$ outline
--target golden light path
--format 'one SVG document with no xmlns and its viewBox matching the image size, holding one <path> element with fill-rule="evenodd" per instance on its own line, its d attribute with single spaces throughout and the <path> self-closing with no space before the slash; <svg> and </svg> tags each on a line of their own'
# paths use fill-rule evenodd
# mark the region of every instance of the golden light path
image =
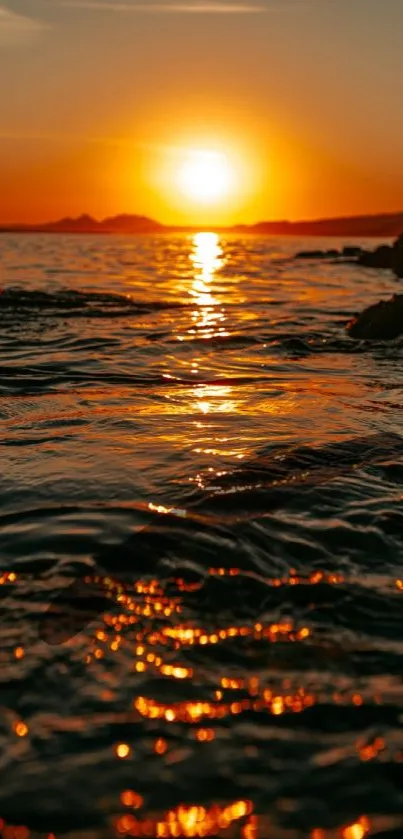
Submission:
<svg viewBox="0 0 403 839">
<path fill-rule="evenodd" d="M 191 255 L 191 259 L 197 272 L 193 285 L 194 295 L 202 293 L 202 296 L 198 301 L 200 305 L 215 303 L 215 299 L 209 294 L 209 285 L 213 279 L 217 271 L 220 270 L 224 263 L 222 250 L 218 234 L 213 232 L 199 232 L 193 238 L 194 249 Z M 207 290 L 207 301 L 203 297 Z"/>
<path fill-rule="evenodd" d="M 229 334 L 224 325 L 226 319 L 224 307 L 213 293 L 216 275 L 225 263 L 219 237 L 216 233 L 208 232 L 201 232 L 194 235 L 192 241 L 192 248 L 189 257 L 194 269 L 194 275 L 190 287 L 186 290 L 196 305 L 191 314 L 192 325 L 185 334 L 178 334 L 177 338 L 180 342 L 200 338 L 207 340 L 216 337 Z M 184 290 L 180 287 L 179 294 Z"/>
<path fill-rule="evenodd" d="M 216 337 L 224 336 L 229 334 L 225 328 L 225 312 L 211 292 L 211 286 L 217 273 L 221 268 L 224 262 L 218 234 L 213 233 L 199 233 L 194 236 L 194 251 L 191 258 L 196 270 L 195 277 L 190 293 L 199 307 L 192 314 L 192 319 L 195 328 L 188 332 L 200 335 L 206 340 Z M 235 408 L 234 404 L 228 398 L 232 391 L 231 387 L 201 385 L 196 389 L 197 407 L 202 413 L 207 414 L 215 410 L 232 412 Z M 213 397 L 213 401 L 209 401 L 209 397 Z"/>
<path fill-rule="evenodd" d="M 190 341 L 198 338 L 206 341 L 216 338 L 222 338 L 230 335 L 225 324 L 226 318 L 225 307 L 215 295 L 213 286 L 217 273 L 223 266 L 225 261 L 218 234 L 211 232 L 199 232 L 193 238 L 193 248 L 190 258 L 195 270 L 194 277 L 189 293 L 197 306 L 191 313 L 192 326 L 188 329 L 186 334 L 177 336 L 179 341 Z M 236 402 L 230 398 L 233 390 L 232 386 L 210 385 L 197 385 L 193 390 L 195 408 L 203 414 L 218 412 L 236 413 Z M 197 374 L 199 369 L 198 360 L 193 359 L 191 373 Z"/>
</svg>

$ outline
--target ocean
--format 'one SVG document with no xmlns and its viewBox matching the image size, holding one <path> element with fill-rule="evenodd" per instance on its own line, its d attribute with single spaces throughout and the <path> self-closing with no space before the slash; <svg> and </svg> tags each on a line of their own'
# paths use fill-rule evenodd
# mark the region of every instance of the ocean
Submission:
<svg viewBox="0 0 403 839">
<path fill-rule="evenodd" d="M 350 340 L 344 328 L 352 314 L 402 288 L 394 276 L 349 264 L 293 259 L 299 249 L 355 244 L 374 247 L 374 241 L 323 241 L 200 233 L 156 236 L 2 235 L 0 239 L 0 429 L 0 584 L 1 608 L 0 831 L 4 839 L 108 839 L 112 837 L 242 837 L 246 839 L 354 839 L 403 837 L 403 528 L 402 341 L 375 344 Z"/>
</svg>

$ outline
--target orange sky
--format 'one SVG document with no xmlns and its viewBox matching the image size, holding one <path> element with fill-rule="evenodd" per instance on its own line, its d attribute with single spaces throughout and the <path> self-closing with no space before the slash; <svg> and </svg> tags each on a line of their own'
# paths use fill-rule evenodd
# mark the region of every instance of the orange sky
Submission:
<svg viewBox="0 0 403 839">
<path fill-rule="evenodd" d="M 279 218 L 294 219 L 403 209 L 403 168 L 400 161 L 403 118 L 399 81 L 403 76 L 403 55 L 400 42 L 403 23 L 402 0 L 262 0 L 184 0 L 141 3 L 127 0 L 0 0 L 0 74 L 7 82 L 0 92 L 0 222 L 37 221 L 88 212 L 99 218 L 121 212 L 143 213 L 168 223 L 228 223 Z M 218 149 L 226 154 L 236 176 L 233 191 L 209 207 L 185 197 L 178 186 L 178 172 L 190 148 Z"/>
</svg>

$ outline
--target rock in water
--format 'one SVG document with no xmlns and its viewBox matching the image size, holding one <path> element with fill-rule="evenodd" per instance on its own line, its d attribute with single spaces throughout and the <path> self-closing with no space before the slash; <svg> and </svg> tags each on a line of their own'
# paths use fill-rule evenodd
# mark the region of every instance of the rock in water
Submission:
<svg viewBox="0 0 403 839">
<path fill-rule="evenodd" d="M 373 251 L 365 251 L 358 257 L 358 264 L 367 267 L 382 269 L 393 269 L 393 248 L 387 245 L 381 245 Z"/>
<path fill-rule="evenodd" d="M 321 250 L 313 250 L 309 251 L 301 251 L 295 254 L 295 259 L 320 259 L 326 257 L 326 253 Z"/>
<path fill-rule="evenodd" d="M 364 251 L 361 247 L 349 246 L 345 246 L 342 252 L 342 256 L 348 258 L 357 258 L 357 259 L 362 255 Z"/>
<path fill-rule="evenodd" d="M 361 266 L 374 268 L 391 270 L 398 276 L 403 278 L 403 234 L 394 242 L 393 246 L 383 245 L 379 246 L 373 251 L 362 251 L 357 260 Z"/>
<path fill-rule="evenodd" d="M 403 333 L 403 294 L 399 295 L 394 295 L 389 301 L 380 301 L 364 310 L 362 313 L 354 317 L 347 326 L 347 331 L 350 337 L 360 339 L 385 340 L 393 340 Z"/>
<path fill-rule="evenodd" d="M 305 259 L 314 260 L 323 259 L 327 260 L 334 259 L 343 262 L 352 262 L 361 266 L 392 271 L 399 277 L 403 278 L 403 234 L 391 245 L 380 245 L 374 251 L 364 250 L 362 248 L 353 246 L 345 246 L 341 252 L 335 249 L 325 251 L 321 250 L 301 251 L 295 254 L 295 259 Z"/>
<path fill-rule="evenodd" d="M 394 244 L 393 249 L 393 269 L 399 278 L 403 278 L 403 234 L 401 234 Z"/>
</svg>

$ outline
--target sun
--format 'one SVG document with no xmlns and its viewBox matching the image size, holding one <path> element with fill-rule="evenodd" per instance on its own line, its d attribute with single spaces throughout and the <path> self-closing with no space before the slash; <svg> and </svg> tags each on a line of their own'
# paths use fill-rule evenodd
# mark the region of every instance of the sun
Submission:
<svg viewBox="0 0 403 839">
<path fill-rule="evenodd" d="M 178 172 L 178 184 L 181 191 L 188 198 L 197 203 L 204 204 L 214 204 L 228 196 L 234 186 L 235 176 L 234 170 L 226 154 L 220 151 L 195 149 L 187 152 L 186 157 Z"/>
</svg>

